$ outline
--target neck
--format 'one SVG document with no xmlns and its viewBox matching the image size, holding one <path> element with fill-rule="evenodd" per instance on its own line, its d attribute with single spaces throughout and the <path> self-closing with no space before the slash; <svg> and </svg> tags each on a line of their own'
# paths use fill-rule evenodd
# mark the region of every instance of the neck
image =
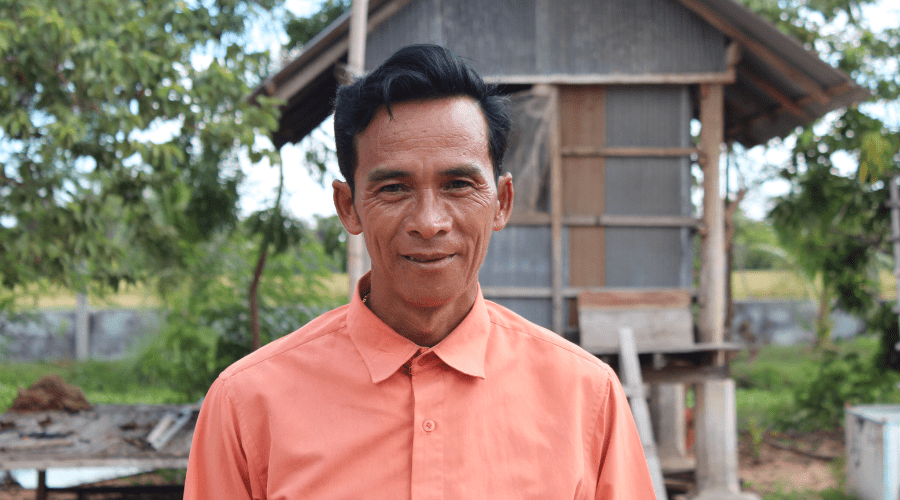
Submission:
<svg viewBox="0 0 900 500">
<path fill-rule="evenodd" d="M 470 311 L 477 296 L 477 284 L 462 294 L 442 304 L 425 307 L 419 304 L 414 304 L 385 292 L 379 292 L 378 282 L 373 282 L 367 296 L 366 305 L 374 314 L 397 333 L 418 345 L 424 347 L 432 347 L 444 339 L 460 324 Z"/>
</svg>

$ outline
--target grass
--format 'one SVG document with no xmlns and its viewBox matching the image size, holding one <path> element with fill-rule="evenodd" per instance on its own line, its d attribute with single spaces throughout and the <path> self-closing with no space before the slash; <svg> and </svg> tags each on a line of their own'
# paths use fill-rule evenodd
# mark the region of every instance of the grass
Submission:
<svg viewBox="0 0 900 500">
<path fill-rule="evenodd" d="M 177 404 L 190 403 L 180 395 L 167 388 L 149 385 L 135 374 L 133 361 L 92 361 L 80 362 L 63 361 L 59 362 L 38 362 L 32 363 L 0 362 L 0 411 L 10 407 L 19 390 L 29 387 L 41 376 L 52 373 L 58 374 L 69 383 L 82 388 L 90 404 Z"/>
<path fill-rule="evenodd" d="M 751 422 L 770 428 L 779 417 L 789 412 L 796 412 L 794 401 L 794 389 L 815 376 L 823 359 L 823 353 L 807 345 L 784 346 L 776 345 L 762 346 L 755 358 L 747 351 L 741 352 L 731 363 L 731 373 L 737 384 L 736 403 L 739 428 L 745 430 L 751 426 Z M 832 347 L 840 354 L 855 353 L 866 359 L 874 355 L 878 347 L 878 338 L 870 336 L 863 336 L 847 341 L 836 341 Z"/>
<path fill-rule="evenodd" d="M 759 299 L 774 300 L 811 299 L 807 281 L 794 271 L 786 270 L 739 270 L 732 273 L 732 293 L 735 300 Z M 882 300 L 893 300 L 897 298 L 896 279 L 890 270 L 882 270 L 879 274 L 879 295 Z"/>
</svg>

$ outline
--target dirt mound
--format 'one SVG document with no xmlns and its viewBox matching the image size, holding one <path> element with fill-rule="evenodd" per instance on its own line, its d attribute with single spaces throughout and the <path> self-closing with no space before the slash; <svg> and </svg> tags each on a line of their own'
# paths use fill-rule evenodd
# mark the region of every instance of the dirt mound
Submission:
<svg viewBox="0 0 900 500">
<path fill-rule="evenodd" d="M 90 405 L 81 389 L 67 383 L 58 375 L 50 374 L 42 377 L 29 388 L 25 390 L 20 390 L 9 411 L 22 412 L 31 412 L 53 410 L 62 410 L 73 412 L 91 409 Z"/>
</svg>

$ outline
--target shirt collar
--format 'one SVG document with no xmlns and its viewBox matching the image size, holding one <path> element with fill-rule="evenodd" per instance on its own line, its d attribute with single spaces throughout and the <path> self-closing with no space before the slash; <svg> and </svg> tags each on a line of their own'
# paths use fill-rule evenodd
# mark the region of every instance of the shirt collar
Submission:
<svg viewBox="0 0 900 500">
<path fill-rule="evenodd" d="M 362 301 L 361 297 L 370 291 L 370 274 L 368 273 L 359 280 L 356 290 L 351 299 L 347 319 L 350 337 L 361 355 L 370 373 L 373 383 L 379 383 L 389 377 L 399 369 L 419 351 L 420 347 L 394 331 L 372 312 Z M 486 305 L 479 285 L 475 303 L 470 311 L 457 328 L 430 350 L 447 365 L 460 372 L 474 377 L 485 378 L 484 362 L 490 323 Z"/>
</svg>

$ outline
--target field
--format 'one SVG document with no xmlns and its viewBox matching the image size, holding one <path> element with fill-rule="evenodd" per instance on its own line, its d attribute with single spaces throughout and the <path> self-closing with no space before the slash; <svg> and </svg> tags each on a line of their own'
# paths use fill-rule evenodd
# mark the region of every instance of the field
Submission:
<svg viewBox="0 0 900 500">
<path fill-rule="evenodd" d="M 795 272 L 782 270 L 744 270 L 732 272 L 732 293 L 735 300 L 756 299 L 809 299 L 815 295 L 813 291 L 819 283 L 810 283 Z M 880 298 L 884 300 L 893 300 L 897 299 L 896 279 L 891 271 L 881 270 L 878 278 Z"/>
</svg>

